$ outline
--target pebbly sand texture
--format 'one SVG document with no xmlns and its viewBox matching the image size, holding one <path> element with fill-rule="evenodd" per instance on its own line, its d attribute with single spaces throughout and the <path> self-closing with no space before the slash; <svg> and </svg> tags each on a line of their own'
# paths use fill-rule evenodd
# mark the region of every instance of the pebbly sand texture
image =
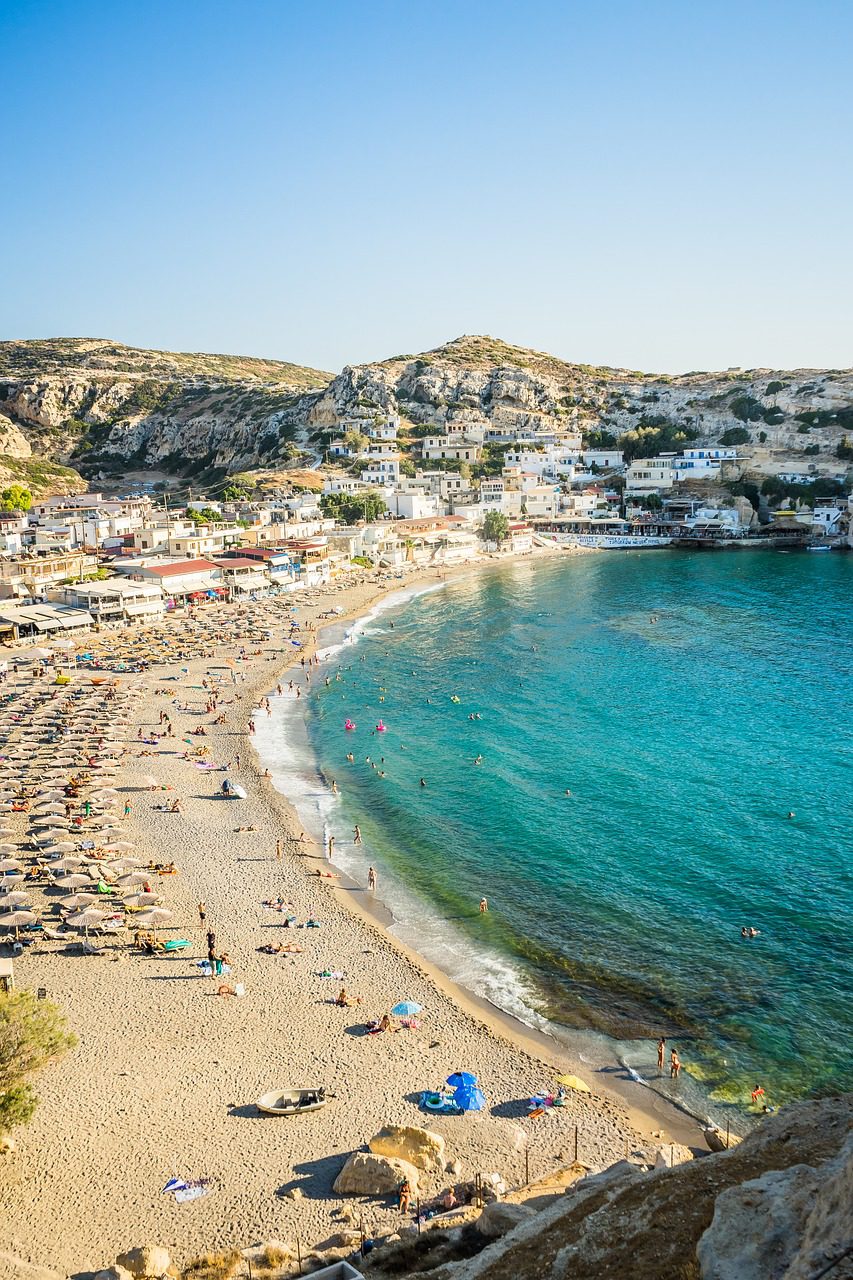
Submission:
<svg viewBox="0 0 853 1280">
<path fill-rule="evenodd" d="M 250 712 L 297 651 L 285 644 L 283 600 L 250 606 L 254 620 L 275 632 L 261 654 L 235 663 L 236 687 L 224 662 L 237 657 L 241 641 L 216 644 L 215 656 L 155 666 L 145 676 L 135 718 L 118 739 L 127 748 L 114 784 L 132 803 L 122 828 L 141 859 L 175 860 L 180 874 L 151 880 L 174 916 L 160 936 L 190 938 L 191 951 L 147 959 L 129 945 L 133 926 L 94 957 L 60 943 L 42 945 L 16 962 L 18 986 L 46 987 L 79 1036 L 79 1046 L 37 1080 L 41 1103 L 32 1124 L 15 1132 L 17 1150 L 0 1163 L 0 1275 L 33 1275 L 24 1263 L 65 1273 L 100 1269 L 126 1248 L 149 1241 L 164 1244 L 179 1263 L 208 1250 L 274 1238 L 310 1247 L 332 1235 L 343 1200 L 331 1188 L 348 1154 L 364 1145 L 384 1122 L 424 1125 L 445 1135 L 448 1160 L 460 1160 L 463 1178 L 497 1170 L 511 1186 L 523 1182 L 526 1136 L 532 1178 L 572 1161 L 575 1123 L 580 1127 L 580 1159 L 601 1168 L 643 1142 L 623 1103 L 612 1095 L 572 1095 L 570 1105 L 531 1122 L 525 1100 L 551 1083 L 554 1062 L 567 1063 L 555 1047 L 548 1066 L 464 1007 L 386 932 L 350 907 L 351 888 L 310 874 L 328 866 L 312 846 L 300 843 L 297 817 L 262 776 L 246 730 Z M 416 1096 L 460 1067 L 477 1073 L 490 1105 L 485 1112 L 458 1117 L 425 1117 Z M 336 1095 L 323 1110 L 297 1118 L 261 1117 L 253 1101 L 269 1089 L 320 1085 Z M 204 723 L 213 763 L 242 758 L 227 774 L 247 787 L 247 801 L 225 800 L 216 795 L 224 773 L 205 773 L 183 758 L 186 732 Z M 303 628 L 332 606 L 357 615 L 385 588 L 366 582 L 328 589 L 296 612 Z M 206 954 L 205 929 L 211 925 L 233 965 L 228 981 L 246 984 L 243 999 L 216 994 L 222 979 L 202 977 L 195 962 Z M 420 1029 L 368 1036 L 363 1025 L 406 997 L 426 1007 Z M 208 1196 L 182 1206 L 160 1190 L 171 1175 L 213 1179 Z M 395 1230 L 401 1219 L 388 1202 L 372 1200 L 355 1207 L 369 1231 Z M 226 724 L 212 728 L 201 680 L 217 666 Z M 176 736 L 144 749 L 137 739 L 138 727 L 157 729 L 161 709 L 171 716 Z M 314 915 L 322 927 L 283 929 L 281 916 L 261 902 L 281 894 L 300 923 Z M 346 988 L 363 1003 L 347 1010 L 332 1003 L 342 982 L 317 976 L 325 968 L 344 972 Z M 283 941 L 304 947 L 302 954 L 274 956 L 257 951 L 261 945 Z M 218 627 L 238 606 L 214 606 L 198 615 Z M 154 806 L 179 795 L 183 814 L 162 814 Z M 43 909 L 56 897 L 33 890 L 30 898 Z M 175 790 L 147 790 L 149 774 Z M 425 1178 L 422 1195 L 450 1181 Z M 201 928 L 196 903 L 206 902 L 207 925 Z M 281 861 L 274 856 L 277 838 L 285 848 Z"/>
</svg>

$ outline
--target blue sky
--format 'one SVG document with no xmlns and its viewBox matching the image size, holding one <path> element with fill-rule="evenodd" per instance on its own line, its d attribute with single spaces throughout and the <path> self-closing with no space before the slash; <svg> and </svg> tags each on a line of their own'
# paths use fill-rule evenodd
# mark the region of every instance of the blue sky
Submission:
<svg viewBox="0 0 853 1280">
<path fill-rule="evenodd" d="M 263 355 L 328 368 L 428 348 L 462 333 L 487 333 L 576 360 L 663 371 L 743 366 L 849 366 L 853 361 L 853 147 L 853 4 L 846 0 L 691 3 L 573 2 L 447 2 L 147 0 L 138 4 L 84 0 L 3 0 L 0 11 L 3 82 L 1 337 L 107 336 L 136 345 Z"/>
</svg>

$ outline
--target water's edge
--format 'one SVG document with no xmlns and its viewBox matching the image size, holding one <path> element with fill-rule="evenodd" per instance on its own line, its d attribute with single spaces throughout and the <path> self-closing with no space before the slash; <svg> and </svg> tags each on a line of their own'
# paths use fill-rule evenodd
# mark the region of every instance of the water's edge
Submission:
<svg viewBox="0 0 853 1280">
<path fill-rule="evenodd" d="M 654 1079 L 653 1048 L 647 1041 L 619 1041 L 598 1032 L 568 1028 L 547 1019 L 536 1010 L 536 993 L 516 963 L 494 951 L 474 952 L 469 938 L 454 934 L 428 903 L 394 881 L 377 861 L 382 891 L 371 899 L 368 912 L 383 927 L 467 993 L 476 1004 L 495 1013 L 542 1045 L 555 1044 L 592 1071 L 606 1073 L 615 1091 L 631 1102 L 632 1086 L 649 1096 L 650 1111 L 671 1107 L 702 1126 L 710 1122 L 744 1133 L 755 1122 L 738 1107 L 713 1102 L 700 1088 L 687 1100 L 668 1089 L 668 1081 Z M 259 717 L 254 744 L 262 763 L 270 770 L 275 787 L 295 809 L 306 833 L 324 848 L 330 834 L 335 836 L 334 866 L 354 885 L 364 885 L 368 858 L 352 846 L 349 830 L 342 825 L 339 798 L 332 794 L 309 733 L 309 699 L 273 699 L 271 717 Z M 353 648 L 379 616 L 405 607 L 418 597 L 446 587 L 445 581 L 408 587 L 379 599 L 358 619 L 332 623 L 320 630 L 317 653 L 322 666 L 314 669 L 317 681 L 334 672 L 334 663 L 343 651 Z M 442 936 L 440 945 L 428 945 L 438 935 Z"/>
</svg>

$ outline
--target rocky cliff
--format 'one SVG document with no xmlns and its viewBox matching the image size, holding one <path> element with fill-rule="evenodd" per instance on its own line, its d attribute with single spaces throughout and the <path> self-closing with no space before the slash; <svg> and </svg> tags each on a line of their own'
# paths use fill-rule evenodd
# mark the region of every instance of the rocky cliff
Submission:
<svg viewBox="0 0 853 1280">
<path fill-rule="evenodd" d="M 853 435 L 853 370 L 731 370 L 715 373 L 695 372 L 674 376 L 568 363 L 546 354 L 511 346 L 493 338 L 465 336 L 419 356 L 399 356 L 380 363 L 347 367 L 326 388 L 311 407 L 310 420 L 315 427 L 335 430 L 347 419 L 373 413 L 397 412 L 406 423 L 439 431 L 450 425 L 487 422 L 498 429 L 529 431 L 538 428 L 580 432 L 592 442 L 621 442 L 630 456 L 696 442 L 718 444 L 726 432 L 735 431 L 745 445 L 787 451 L 817 459 L 837 470 L 834 453 L 845 434 Z"/>
<path fill-rule="evenodd" d="M 139 350 L 103 340 L 66 339 L 0 343 L 0 464 L 17 477 L 39 479 L 39 468 L 75 467 L 88 477 L 144 469 L 207 479 L 246 469 L 282 469 L 353 419 L 399 412 L 404 443 L 431 431 L 472 423 L 525 432 L 540 428 L 579 432 L 592 444 L 621 444 L 629 457 L 732 439 L 749 457 L 779 451 L 826 475 L 847 469 L 838 448 L 853 431 L 853 370 L 739 370 L 671 376 L 575 364 L 486 337 L 465 336 L 418 356 L 401 355 L 382 362 L 346 367 L 337 377 L 291 364 L 239 357 Z"/>
<path fill-rule="evenodd" d="M 578 1182 L 537 1213 L 507 1212 L 499 1240 L 500 1223 L 483 1222 L 449 1232 L 437 1230 L 379 1251 L 363 1270 L 371 1278 L 415 1276 L 428 1280 L 616 1280 L 637 1275 L 647 1280 L 834 1280 L 852 1280 L 853 1261 L 853 1095 L 796 1105 L 769 1119 L 731 1151 L 648 1172 L 627 1161 Z"/>
<path fill-rule="evenodd" d="M 281 362 L 229 356 L 172 353 L 135 349 L 103 340 L 59 339 L 0 343 L 0 440 L 5 462 L 13 458 L 12 470 L 26 477 L 36 458 L 69 466 L 89 475 L 151 469 L 177 474 L 222 474 L 263 465 L 276 466 L 296 458 L 313 398 L 330 380 L 330 374 Z"/>
</svg>

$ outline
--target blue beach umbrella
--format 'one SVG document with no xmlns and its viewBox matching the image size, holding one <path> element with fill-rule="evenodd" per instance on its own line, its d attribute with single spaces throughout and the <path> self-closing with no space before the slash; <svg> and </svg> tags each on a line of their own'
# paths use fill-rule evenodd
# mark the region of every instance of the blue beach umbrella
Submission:
<svg viewBox="0 0 853 1280">
<path fill-rule="evenodd" d="M 448 1078 L 446 1083 L 451 1087 L 468 1086 L 474 1086 L 477 1082 L 477 1076 L 471 1073 L 463 1071 L 454 1071 Z"/>
<path fill-rule="evenodd" d="M 422 1006 L 416 1002 L 412 1001 L 402 1001 L 393 1007 L 391 1010 L 392 1015 L 399 1017 L 411 1017 L 419 1014 L 422 1010 Z"/>
<path fill-rule="evenodd" d="M 484 1093 L 474 1084 L 464 1084 L 456 1087 L 453 1097 L 454 1103 L 464 1111 L 480 1111 L 486 1106 L 486 1099 Z"/>
</svg>

